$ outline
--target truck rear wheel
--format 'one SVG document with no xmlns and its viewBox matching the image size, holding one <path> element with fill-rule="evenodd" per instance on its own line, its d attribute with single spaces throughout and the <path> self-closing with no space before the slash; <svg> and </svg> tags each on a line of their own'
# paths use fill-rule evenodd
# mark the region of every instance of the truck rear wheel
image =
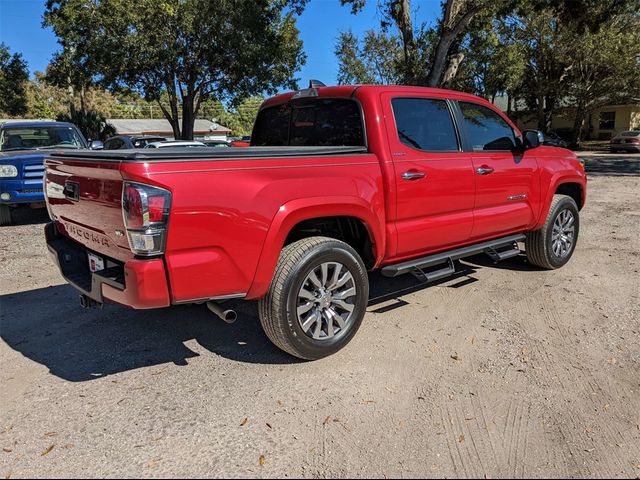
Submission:
<svg viewBox="0 0 640 480">
<path fill-rule="evenodd" d="M 8 225 L 11 224 L 12 220 L 11 210 L 9 206 L 7 205 L 0 205 L 0 226 Z"/>
<path fill-rule="evenodd" d="M 553 198 L 545 224 L 541 229 L 527 233 L 525 244 L 526 254 L 529 262 L 537 266 L 547 269 L 555 269 L 563 266 L 569 261 L 575 249 L 579 232 L 579 216 L 578 207 L 572 197 L 556 194 Z"/>
<path fill-rule="evenodd" d="M 282 250 L 268 294 L 259 302 L 259 316 L 266 335 L 279 348 L 292 355 L 305 360 L 314 360 L 333 354 L 348 344 L 359 328 L 365 313 L 369 294 L 368 276 L 363 261 L 354 249 L 342 241 L 325 237 L 311 237 L 289 244 Z"/>
</svg>

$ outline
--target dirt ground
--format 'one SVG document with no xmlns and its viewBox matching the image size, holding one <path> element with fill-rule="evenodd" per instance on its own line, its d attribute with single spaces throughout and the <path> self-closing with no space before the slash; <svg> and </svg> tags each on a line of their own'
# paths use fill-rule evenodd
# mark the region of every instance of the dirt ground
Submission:
<svg viewBox="0 0 640 480">
<path fill-rule="evenodd" d="M 44 217 L 28 211 L 15 226 L 0 228 L 0 476 L 7 477 L 413 477 L 639 477 L 640 468 L 640 155 L 585 155 L 590 175 L 588 204 L 583 211 L 579 244 L 571 263 L 556 272 L 540 271 L 519 257 L 495 266 L 483 256 L 462 262 L 462 275 L 426 289 L 409 276 L 392 282 L 372 277 L 375 298 L 358 335 L 345 350 L 325 360 L 309 363 L 295 361 L 272 346 L 260 329 L 254 304 L 238 304 L 240 319 L 234 326 L 225 325 L 200 306 L 138 312 L 108 304 L 103 310 L 81 311 L 75 291 L 65 284 L 48 258 L 42 234 Z"/>
</svg>

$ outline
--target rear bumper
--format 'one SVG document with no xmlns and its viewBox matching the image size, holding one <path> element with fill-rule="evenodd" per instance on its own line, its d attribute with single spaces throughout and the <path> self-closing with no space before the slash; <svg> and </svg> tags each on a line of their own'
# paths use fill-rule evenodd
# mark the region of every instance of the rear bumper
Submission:
<svg viewBox="0 0 640 480">
<path fill-rule="evenodd" d="M 11 195 L 11 199 L 5 201 L 5 200 L 0 199 L 0 203 L 5 204 L 15 204 L 40 203 L 45 201 L 43 190 L 43 184 L 42 180 L 14 180 L 4 179 L 0 181 L 0 193 L 7 193 Z"/>
<path fill-rule="evenodd" d="M 170 299 L 164 264 L 162 259 L 133 259 L 123 263 L 105 258 L 105 269 L 97 272 L 90 272 L 87 255 L 89 251 L 81 245 L 59 234 L 54 223 L 48 223 L 45 228 L 45 234 L 48 248 L 63 277 L 75 288 L 97 302 L 102 303 L 107 300 L 137 309 L 145 309 L 166 307 L 170 305 Z"/>
</svg>

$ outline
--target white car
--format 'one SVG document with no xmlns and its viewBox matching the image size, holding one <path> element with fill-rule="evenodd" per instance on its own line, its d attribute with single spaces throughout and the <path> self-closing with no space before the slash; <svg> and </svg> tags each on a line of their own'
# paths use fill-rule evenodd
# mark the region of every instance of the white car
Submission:
<svg viewBox="0 0 640 480">
<path fill-rule="evenodd" d="M 637 130 L 625 131 L 612 138 L 610 142 L 610 150 L 613 154 L 619 151 L 634 152 L 640 152 L 640 130 L 636 129 Z"/>
<path fill-rule="evenodd" d="M 174 140 L 170 141 L 163 141 L 153 142 L 148 144 L 143 148 L 192 148 L 207 147 L 204 143 L 197 141 L 191 141 Z"/>
</svg>

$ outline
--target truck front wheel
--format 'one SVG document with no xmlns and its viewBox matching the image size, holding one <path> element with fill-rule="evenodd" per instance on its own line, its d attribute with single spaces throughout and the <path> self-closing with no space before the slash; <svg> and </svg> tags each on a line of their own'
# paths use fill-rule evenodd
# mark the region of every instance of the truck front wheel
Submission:
<svg viewBox="0 0 640 480">
<path fill-rule="evenodd" d="M 579 232 L 579 214 L 577 205 L 573 198 L 565 195 L 556 194 L 553 198 L 545 224 L 540 230 L 527 233 L 525 244 L 526 253 L 529 262 L 537 266 L 547 269 L 555 269 L 567 264 L 575 249 Z"/>
<path fill-rule="evenodd" d="M 368 276 L 362 259 L 352 247 L 342 241 L 325 237 L 311 237 L 289 244 L 282 250 L 268 294 L 259 302 L 259 316 L 266 335 L 279 348 L 292 355 L 305 360 L 314 360 L 333 354 L 348 344 L 359 328 L 365 313 L 369 294 Z"/>
<path fill-rule="evenodd" d="M 9 206 L 7 205 L 0 205 L 0 226 L 8 225 L 11 224 L 12 220 L 11 210 Z"/>
</svg>

